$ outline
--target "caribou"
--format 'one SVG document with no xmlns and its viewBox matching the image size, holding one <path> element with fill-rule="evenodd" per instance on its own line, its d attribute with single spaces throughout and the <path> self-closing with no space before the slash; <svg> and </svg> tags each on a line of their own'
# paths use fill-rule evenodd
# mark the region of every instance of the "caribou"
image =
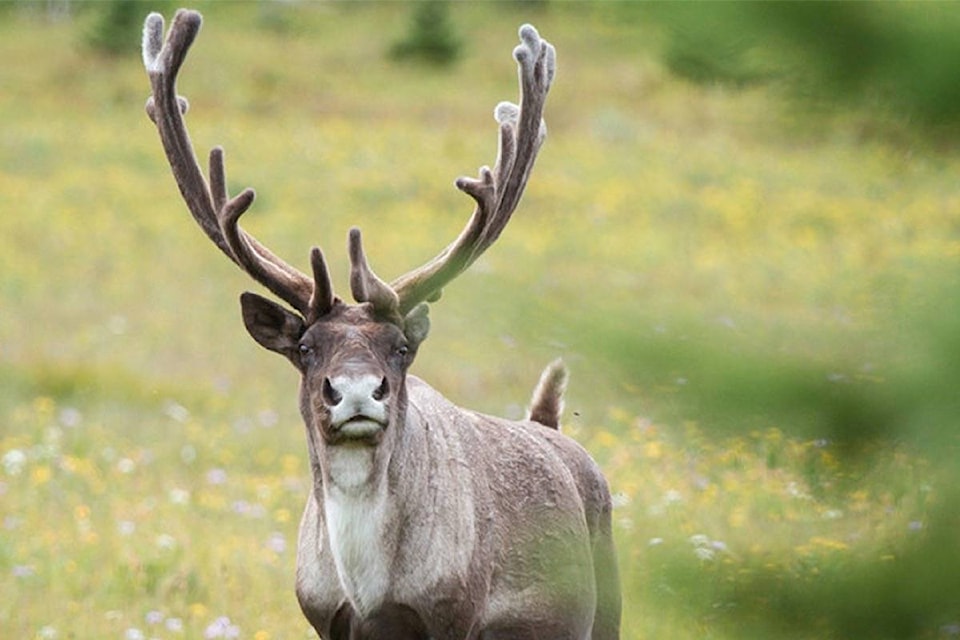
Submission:
<svg viewBox="0 0 960 640">
<path fill-rule="evenodd" d="M 322 639 L 610 639 L 619 637 L 621 603 L 611 523 L 611 498 L 605 478 L 586 450 L 558 430 L 567 370 L 557 361 L 546 368 L 534 392 L 528 420 L 510 421 L 459 408 L 408 370 L 429 331 L 428 303 L 496 241 L 519 202 L 546 131 L 541 114 L 555 71 L 555 50 L 531 25 L 523 25 L 513 54 L 520 71 L 520 105 L 503 102 L 494 109 L 500 132 L 496 166 L 480 168 L 479 178 L 459 178 L 455 185 L 475 201 L 474 212 L 458 237 L 430 261 L 387 284 L 369 267 L 358 228 L 349 230 L 350 289 L 355 305 L 336 297 L 321 249 L 311 249 L 309 275 L 286 263 L 238 225 L 255 198 L 250 187 L 231 198 L 227 192 L 223 149 L 215 146 L 209 156 L 208 180 L 199 166 L 184 121 L 189 103 L 176 92 L 177 76 L 203 21 L 198 12 L 179 10 L 164 38 L 164 17 L 154 12 L 147 17 L 143 33 L 143 59 L 153 89 L 145 108 L 158 130 L 169 165 L 187 208 L 208 238 L 232 261 L 290 308 L 248 291 L 240 296 L 243 322 L 256 343 L 289 359 L 300 375 L 300 409 L 305 426 L 312 482 L 299 530 L 295 595 L 306 618 Z"/>
</svg>

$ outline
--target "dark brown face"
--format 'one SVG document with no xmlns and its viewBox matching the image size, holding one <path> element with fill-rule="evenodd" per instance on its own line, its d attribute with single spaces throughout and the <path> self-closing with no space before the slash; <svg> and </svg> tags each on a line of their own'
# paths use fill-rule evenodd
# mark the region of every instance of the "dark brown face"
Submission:
<svg viewBox="0 0 960 640">
<path fill-rule="evenodd" d="M 301 405 L 305 421 L 317 428 L 328 445 L 350 441 L 378 444 L 388 424 L 396 423 L 396 415 L 403 404 L 404 377 L 414 355 L 410 342 L 398 326 L 388 322 L 379 322 L 374 319 L 368 305 L 350 307 L 343 305 L 310 327 L 298 341 L 297 364 L 302 374 Z"/>
<path fill-rule="evenodd" d="M 309 429 L 321 437 L 327 445 L 352 444 L 378 445 L 389 427 L 398 424 L 405 409 L 405 375 L 429 327 L 425 306 L 417 308 L 403 320 L 377 318 L 371 304 L 349 305 L 337 302 L 330 312 L 307 328 L 299 316 L 262 297 L 247 293 L 241 299 L 245 324 L 253 337 L 263 346 L 286 356 L 301 372 L 301 411 Z"/>
</svg>

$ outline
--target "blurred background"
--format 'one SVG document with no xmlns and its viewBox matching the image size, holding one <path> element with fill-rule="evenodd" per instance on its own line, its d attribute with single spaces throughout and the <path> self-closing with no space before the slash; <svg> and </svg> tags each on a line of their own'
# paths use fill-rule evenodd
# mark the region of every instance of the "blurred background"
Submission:
<svg viewBox="0 0 960 640">
<path fill-rule="evenodd" d="M 389 280 L 432 257 L 461 230 L 473 204 L 451 184 L 496 159 L 495 103 L 518 98 L 513 49 L 519 24 L 531 21 L 558 49 L 558 75 L 545 111 L 550 133 L 518 212 L 499 242 L 432 307 L 433 330 L 412 370 L 460 405 L 519 418 L 542 366 L 561 355 L 572 369 L 564 429 L 595 455 L 611 482 L 624 595 L 624 638 L 950 638 L 960 636 L 960 471 L 956 425 L 960 409 L 960 155 L 960 9 L 955 3 L 645 4 L 540 1 L 343 3 L 290 1 L 194 2 L 207 19 L 178 83 L 192 105 L 187 120 L 200 159 L 217 143 L 225 146 L 231 192 L 253 185 L 259 198 L 244 220 L 247 229 L 304 271 L 310 245 L 323 246 L 338 291 L 347 292 L 346 229 L 361 226 L 373 268 Z M 49 1 L 0 3 L 0 626 L 3 638 L 310 638 L 293 593 L 296 529 L 310 481 L 292 367 L 247 338 L 239 316 L 238 294 L 257 287 L 217 252 L 189 219 L 143 106 L 150 87 L 139 54 L 140 27 L 149 10 L 172 16 L 175 3 Z"/>
</svg>

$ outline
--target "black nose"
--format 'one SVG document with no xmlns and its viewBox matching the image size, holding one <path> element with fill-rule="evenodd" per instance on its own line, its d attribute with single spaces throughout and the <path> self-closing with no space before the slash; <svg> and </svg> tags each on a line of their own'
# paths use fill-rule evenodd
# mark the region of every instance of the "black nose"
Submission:
<svg viewBox="0 0 960 640">
<path fill-rule="evenodd" d="M 374 400 L 381 401 L 385 399 L 389 394 L 389 384 L 386 377 L 383 377 L 381 383 L 378 388 L 373 391 L 372 396 Z"/>
<path fill-rule="evenodd" d="M 322 386 L 322 396 L 325 403 L 329 406 L 333 407 L 338 405 L 343 399 L 343 395 L 335 389 L 330 380 L 329 377 L 325 377 Z"/>
</svg>

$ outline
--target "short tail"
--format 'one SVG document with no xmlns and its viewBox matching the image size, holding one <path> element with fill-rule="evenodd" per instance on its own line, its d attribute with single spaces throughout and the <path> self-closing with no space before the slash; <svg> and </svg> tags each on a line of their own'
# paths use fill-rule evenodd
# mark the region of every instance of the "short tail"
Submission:
<svg viewBox="0 0 960 640">
<path fill-rule="evenodd" d="M 558 359 L 550 363 L 544 370 L 534 391 L 528 415 L 528 419 L 554 429 L 559 429 L 560 419 L 564 406 L 563 395 L 567 384 L 568 372 L 562 360 Z"/>
</svg>

